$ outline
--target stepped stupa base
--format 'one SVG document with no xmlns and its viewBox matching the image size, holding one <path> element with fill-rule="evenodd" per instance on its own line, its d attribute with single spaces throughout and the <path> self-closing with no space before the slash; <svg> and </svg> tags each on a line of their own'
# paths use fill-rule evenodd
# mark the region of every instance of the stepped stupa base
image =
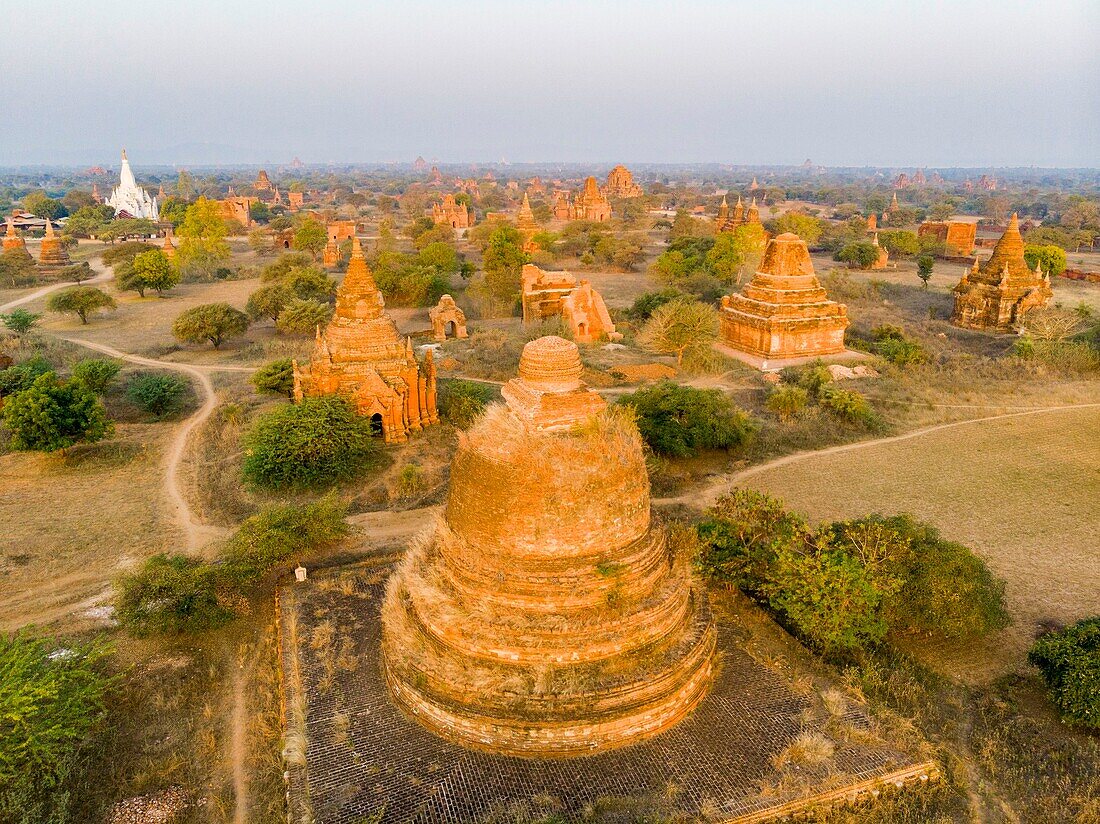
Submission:
<svg viewBox="0 0 1100 824">
<path fill-rule="evenodd" d="M 717 341 L 712 345 L 714 350 L 720 354 L 739 361 L 761 371 L 777 371 L 787 367 L 800 366 L 819 360 L 827 364 L 869 360 L 874 358 L 870 353 L 847 349 L 831 354 L 822 355 L 818 354 L 795 357 L 766 357 L 733 348 Z"/>
<path fill-rule="evenodd" d="M 649 819 L 707 820 L 743 824 L 797 817 L 800 812 L 932 780 L 938 775 L 936 766 L 878 737 L 865 707 L 849 696 L 840 714 L 830 713 L 820 694 L 839 687 L 817 677 L 805 652 L 738 593 L 712 592 L 710 598 L 717 626 L 717 665 L 707 693 L 683 720 L 642 742 L 581 757 L 515 757 L 462 746 L 426 728 L 425 719 L 397 704 L 386 679 L 381 650 L 382 626 L 380 612 L 390 565 L 374 563 L 315 572 L 304 583 L 289 583 L 280 589 L 278 603 L 287 740 L 298 742 L 302 758 L 290 757 L 288 784 L 291 819 L 328 824 L 355 824 L 378 814 L 380 822 L 463 822 L 488 820 L 503 810 L 520 810 L 535 821 L 556 814 L 567 820 L 581 820 L 587 810 L 613 809 Z M 835 755 L 823 764 L 775 766 L 781 753 L 803 732 L 824 734 L 835 743 Z"/>
</svg>

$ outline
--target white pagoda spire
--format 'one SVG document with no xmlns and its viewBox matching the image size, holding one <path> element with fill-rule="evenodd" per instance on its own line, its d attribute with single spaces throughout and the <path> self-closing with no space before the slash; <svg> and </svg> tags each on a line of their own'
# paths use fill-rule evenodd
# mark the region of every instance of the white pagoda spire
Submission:
<svg viewBox="0 0 1100 824">
<path fill-rule="evenodd" d="M 134 218 L 145 218 L 155 221 L 159 220 L 159 208 L 156 196 L 151 196 L 142 188 L 137 185 L 135 177 L 128 160 L 126 150 L 123 148 L 121 155 L 121 165 L 119 185 L 115 187 L 110 196 L 105 202 L 115 209 L 115 216 L 125 215 Z"/>
</svg>

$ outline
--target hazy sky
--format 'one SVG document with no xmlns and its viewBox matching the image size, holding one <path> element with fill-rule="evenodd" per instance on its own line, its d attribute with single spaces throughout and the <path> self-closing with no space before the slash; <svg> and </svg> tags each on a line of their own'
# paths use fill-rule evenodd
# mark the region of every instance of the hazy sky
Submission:
<svg viewBox="0 0 1100 824">
<path fill-rule="evenodd" d="M 118 147 L 127 146 L 132 162 L 195 162 L 203 142 L 222 160 L 243 162 L 412 160 L 416 155 L 442 160 L 800 163 L 807 158 L 824 165 L 971 166 L 1100 166 L 1100 0 L 901 2 L 734 0 L 606 0 L 451 0 L 444 2 L 321 0 L 0 0 L 0 164 L 116 162 Z"/>
</svg>

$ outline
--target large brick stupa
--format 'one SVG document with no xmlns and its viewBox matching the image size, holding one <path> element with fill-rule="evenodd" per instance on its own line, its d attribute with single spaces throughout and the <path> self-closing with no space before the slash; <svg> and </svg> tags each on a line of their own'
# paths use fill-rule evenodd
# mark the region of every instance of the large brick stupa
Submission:
<svg viewBox="0 0 1100 824">
<path fill-rule="evenodd" d="M 386 679 L 395 702 L 411 717 L 440 736 L 466 746 L 505 754 L 550 757 L 592 753 L 639 741 L 671 727 L 687 715 L 705 695 L 713 673 L 716 633 L 703 591 L 692 586 L 689 558 L 671 549 L 665 528 L 651 519 L 649 481 L 636 424 L 583 384 L 577 345 L 551 335 L 525 345 L 518 377 L 504 387 L 505 404 L 493 406 L 461 439 L 452 466 L 449 499 L 439 522 L 413 546 L 390 580 L 383 610 L 383 649 Z"/>
</svg>

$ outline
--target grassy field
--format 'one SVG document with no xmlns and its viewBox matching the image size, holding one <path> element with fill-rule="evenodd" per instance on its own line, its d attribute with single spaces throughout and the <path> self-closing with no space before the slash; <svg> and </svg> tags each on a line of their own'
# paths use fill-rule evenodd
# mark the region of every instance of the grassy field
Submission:
<svg viewBox="0 0 1100 824">
<path fill-rule="evenodd" d="M 951 428 L 909 440 L 877 444 L 833 454 L 815 455 L 752 475 L 744 483 L 782 498 L 791 507 L 821 522 L 872 513 L 908 512 L 939 527 L 944 536 L 972 547 L 1007 584 L 1008 602 L 1016 623 L 979 650 L 939 651 L 950 671 L 980 679 L 1023 664 L 1023 654 L 1036 632 L 1044 625 L 1069 622 L 1097 613 L 1100 588 L 1100 510 L 1095 506 L 1100 493 L 1100 407 L 1024 416 Z"/>
</svg>

